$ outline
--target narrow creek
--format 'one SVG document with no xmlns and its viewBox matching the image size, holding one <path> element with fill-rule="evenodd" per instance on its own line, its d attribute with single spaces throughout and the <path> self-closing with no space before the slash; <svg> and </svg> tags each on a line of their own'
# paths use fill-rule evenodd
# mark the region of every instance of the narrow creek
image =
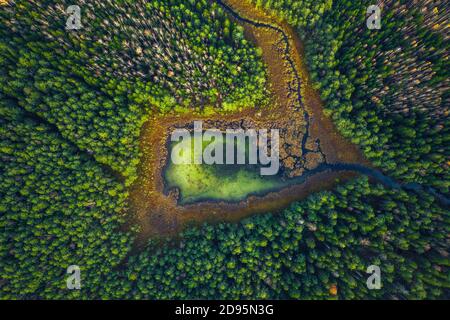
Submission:
<svg viewBox="0 0 450 320">
<path fill-rule="evenodd" d="M 232 17 L 244 26 L 244 32 L 262 51 L 262 58 L 267 65 L 270 90 L 275 98 L 275 103 L 267 109 L 245 109 L 235 113 L 216 116 L 197 114 L 154 114 L 144 125 L 141 131 L 140 146 L 142 153 L 138 178 L 130 189 L 130 209 L 132 213 L 128 226 L 138 225 L 140 229 L 136 246 L 144 246 L 150 238 L 164 236 L 175 236 L 188 226 L 222 222 L 237 222 L 254 214 L 276 213 L 313 193 L 333 189 L 338 185 L 362 174 L 391 188 L 409 190 L 419 193 L 429 193 L 436 197 L 443 205 L 450 206 L 450 200 L 432 188 L 415 183 L 402 183 L 371 166 L 370 162 L 365 159 L 357 146 L 350 143 L 339 134 L 331 120 L 323 114 L 323 104 L 318 94 L 312 87 L 304 61 L 304 55 L 301 42 L 291 27 L 261 12 L 255 11 L 248 3 L 237 0 L 216 0 Z M 226 125 L 240 123 L 244 120 L 262 128 L 282 128 L 289 125 L 289 130 L 302 134 L 292 134 L 289 143 L 296 148 L 302 167 L 297 174 L 286 178 L 282 187 L 277 186 L 263 190 L 256 181 L 252 181 L 258 188 L 251 187 L 253 191 L 258 190 L 263 192 L 247 192 L 246 198 L 237 196 L 230 200 L 222 199 L 213 199 L 209 194 L 187 204 L 182 203 L 182 196 L 178 187 L 170 189 L 165 175 L 170 155 L 170 133 L 175 128 L 184 128 L 198 119 L 215 126 L 217 120 Z M 234 188 L 243 187 L 250 189 L 237 181 L 230 182 L 228 190 L 236 195 Z M 217 185 L 223 188 L 221 179 L 215 179 L 218 183 L 208 188 L 212 189 Z M 202 176 L 198 183 L 204 188 L 201 182 L 207 180 L 207 176 Z M 232 178 L 223 175 L 219 177 Z"/>
<path fill-rule="evenodd" d="M 347 163 L 328 163 L 325 157 L 325 162 L 321 164 L 317 167 L 308 171 L 300 177 L 294 178 L 292 182 L 297 184 L 305 181 L 310 177 L 320 172 L 329 171 L 339 172 L 340 171 L 351 171 L 368 176 L 391 188 L 411 190 L 417 192 L 427 192 L 437 197 L 442 204 L 446 206 L 450 206 L 450 199 L 433 188 L 413 182 L 409 183 L 402 183 L 378 170 L 361 164 Z M 297 82 L 296 92 L 298 101 L 302 109 L 306 123 L 306 132 L 303 137 L 301 147 L 303 152 L 303 156 L 309 151 L 306 147 L 306 142 L 309 135 L 310 117 L 308 112 L 304 105 L 301 92 L 301 79 L 295 64 L 290 55 L 290 46 L 289 37 L 282 28 L 270 24 L 252 20 L 242 16 L 230 6 L 219 0 L 215 0 L 220 5 L 236 19 L 241 22 L 250 24 L 258 28 L 268 28 L 280 33 L 285 44 L 284 56 L 292 69 L 295 78 Z"/>
</svg>

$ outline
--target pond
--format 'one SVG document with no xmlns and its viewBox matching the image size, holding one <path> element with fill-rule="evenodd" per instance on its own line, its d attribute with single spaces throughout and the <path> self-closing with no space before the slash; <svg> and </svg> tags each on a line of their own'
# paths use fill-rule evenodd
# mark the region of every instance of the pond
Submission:
<svg viewBox="0 0 450 320">
<path fill-rule="evenodd" d="M 249 164 L 249 140 L 241 141 L 234 139 L 235 161 L 239 153 L 245 154 L 245 164 L 237 164 L 237 160 L 230 164 L 226 164 L 225 156 L 226 150 L 226 138 L 224 137 L 205 142 L 202 138 L 191 135 L 191 139 L 183 139 L 178 142 L 170 142 L 170 155 L 164 174 L 166 185 L 166 190 L 175 188 L 179 189 L 179 203 L 184 204 L 207 200 L 222 200 L 231 202 L 240 201 L 251 195 L 260 195 L 283 188 L 290 183 L 279 174 L 273 175 L 261 175 L 261 164 Z M 210 150 L 223 147 L 223 164 L 196 164 L 194 160 L 202 157 L 205 150 Z M 174 157 L 178 157 L 176 161 L 173 161 Z"/>
</svg>

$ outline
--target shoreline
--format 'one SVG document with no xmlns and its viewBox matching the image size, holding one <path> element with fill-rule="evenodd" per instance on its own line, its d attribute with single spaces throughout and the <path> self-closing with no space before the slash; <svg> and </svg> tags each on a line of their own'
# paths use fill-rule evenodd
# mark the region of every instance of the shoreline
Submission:
<svg viewBox="0 0 450 320">
<path fill-rule="evenodd" d="M 292 133 L 292 137 L 300 136 L 301 126 L 305 126 L 304 114 L 293 113 L 298 98 L 302 99 L 302 103 L 308 116 L 308 136 L 305 140 L 305 146 L 312 146 L 317 140 L 324 159 L 330 164 L 341 162 L 365 165 L 370 165 L 357 146 L 351 144 L 340 136 L 330 119 L 323 114 L 321 102 L 318 94 L 312 87 L 305 67 L 302 61 L 301 43 L 294 31 L 246 3 L 234 0 L 230 0 L 225 2 L 240 14 L 243 8 L 251 11 L 246 13 L 249 19 L 264 18 L 270 23 L 277 23 L 278 28 L 286 32 L 286 37 L 290 44 L 287 49 L 292 60 L 292 66 L 284 60 L 284 55 L 279 48 L 280 33 L 246 24 L 242 24 L 247 38 L 252 40 L 263 52 L 262 58 L 268 69 L 269 88 L 274 104 L 266 108 L 247 109 L 229 114 L 200 115 L 202 114 L 154 115 L 142 126 L 140 147 L 142 153 L 141 162 L 138 169 L 139 177 L 130 189 L 130 206 L 133 216 L 130 225 L 135 224 L 139 225 L 141 230 L 138 234 L 138 245 L 155 236 L 175 235 L 187 225 L 209 222 L 235 222 L 254 214 L 279 211 L 287 207 L 291 202 L 299 200 L 314 192 L 330 189 L 338 181 L 347 180 L 359 175 L 350 171 L 332 172 L 328 170 L 312 175 L 300 170 L 297 179 L 302 180 L 302 184 L 292 184 L 284 188 L 266 192 L 262 195 L 248 195 L 240 201 L 231 203 L 223 200 L 205 201 L 183 205 L 178 204 L 179 196 L 177 190 L 169 190 L 165 193 L 164 173 L 167 165 L 169 134 L 170 129 L 176 126 L 182 127 L 196 120 L 231 122 L 247 121 L 266 128 L 278 124 L 285 124 Z M 293 80 L 291 67 L 295 67 L 298 72 L 298 87 L 301 97 L 295 97 L 290 86 Z M 303 144 L 294 138 L 292 146 Z M 312 170 L 321 164 L 315 163 L 313 157 Z M 289 152 L 297 153 L 293 146 Z M 307 155 L 301 152 L 303 158 Z"/>
</svg>

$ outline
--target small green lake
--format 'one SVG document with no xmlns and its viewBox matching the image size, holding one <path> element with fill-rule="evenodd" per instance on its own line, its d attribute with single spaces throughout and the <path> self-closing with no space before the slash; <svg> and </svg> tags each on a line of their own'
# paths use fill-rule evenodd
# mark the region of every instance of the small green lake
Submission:
<svg viewBox="0 0 450 320">
<path fill-rule="evenodd" d="M 202 156 L 206 148 L 214 148 L 218 146 L 223 148 L 225 155 L 225 148 L 224 137 L 205 142 L 201 137 L 197 137 L 191 136 L 191 139 L 184 140 L 170 143 L 170 158 L 164 173 L 166 185 L 166 189 L 178 188 L 180 193 L 179 203 L 184 204 L 191 203 L 203 200 L 221 200 L 233 202 L 243 200 L 248 196 L 253 194 L 258 195 L 282 188 L 288 184 L 279 174 L 270 176 L 261 176 L 260 171 L 261 165 L 257 164 L 250 165 L 247 160 L 244 164 L 195 164 L 194 160 Z M 236 157 L 239 152 L 243 152 L 248 160 L 248 141 L 244 143 L 235 142 Z M 174 155 L 179 158 L 175 163 L 186 162 L 179 164 L 175 164 L 172 158 Z M 194 144 L 198 144 L 196 148 Z"/>
</svg>

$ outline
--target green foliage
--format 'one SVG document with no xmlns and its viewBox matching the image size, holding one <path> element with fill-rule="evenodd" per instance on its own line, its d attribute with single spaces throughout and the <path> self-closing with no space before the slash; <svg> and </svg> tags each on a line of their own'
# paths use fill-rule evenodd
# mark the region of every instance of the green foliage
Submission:
<svg viewBox="0 0 450 320">
<path fill-rule="evenodd" d="M 310 0 L 250 0 L 257 8 L 262 8 L 269 11 L 286 20 L 290 25 L 298 27 L 306 27 L 314 24 L 321 19 L 322 15 L 327 11 L 331 9 L 334 0 L 318 0 L 314 1 Z"/>
<path fill-rule="evenodd" d="M 221 112 L 263 105 L 267 98 L 265 94 L 266 74 L 257 50 L 244 37 L 242 28 L 230 20 L 218 5 L 205 0 L 161 0 L 77 1 L 82 8 L 82 30 L 65 31 L 67 1 L 17 0 L 0 8 L 0 247 L 0 298 L 279 298 L 312 299 L 335 298 L 329 290 L 336 285 L 338 298 L 449 298 L 449 212 L 431 194 L 410 192 L 370 184 L 366 177 L 338 187 L 334 191 L 318 193 L 276 215 L 258 215 L 235 224 L 222 224 L 188 229 L 178 241 L 151 242 L 145 251 L 126 260 L 133 236 L 121 230 L 127 210 L 127 187 L 134 181 L 139 157 L 138 142 L 140 127 L 152 113 L 213 108 Z M 448 151 L 448 45 L 445 33 L 446 2 L 433 6 L 430 0 L 422 2 L 423 7 L 411 5 L 411 1 L 383 1 L 382 30 L 368 30 L 365 25 L 367 1 L 325 1 L 254 0 L 259 5 L 272 10 L 293 25 L 306 40 L 306 51 L 312 76 L 326 104 L 326 110 L 343 134 L 361 146 L 373 163 L 398 178 L 425 184 L 449 192 Z M 73 263 L 82 267 L 82 291 L 66 290 L 66 268 Z M 382 290 L 367 290 L 365 269 L 374 263 L 382 269 Z"/>
<path fill-rule="evenodd" d="M 294 204 L 279 215 L 258 215 L 235 224 L 206 225 L 199 229 L 186 231 L 182 240 L 163 247 L 155 243 L 150 245 L 149 251 L 132 258 L 126 270 L 112 274 L 106 284 L 102 297 L 117 298 L 173 299 L 199 298 L 208 299 L 325 299 L 334 298 L 330 293 L 330 287 L 336 284 L 338 291 L 337 297 L 342 299 L 385 298 L 416 299 L 449 297 L 448 242 L 449 212 L 440 206 L 436 199 L 427 194 L 421 195 L 370 184 L 367 178 L 362 178 L 329 192 L 322 192 L 309 197 L 306 201 Z M 382 290 L 370 290 L 366 288 L 367 267 L 374 264 L 380 266 L 382 273 Z"/>
<path fill-rule="evenodd" d="M 77 297 L 79 292 L 66 290 L 66 268 L 72 264 L 80 265 L 84 276 L 83 285 L 88 293 L 101 285 L 101 278 L 123 259 L 131 246 L 131 236 L 117 231 L 123 220 L 126 195 L 123 185 L 117 182 L 114 177 L 85 155 L 81 155 L 77 149 L 54 132 L 52 127 L 25 113 L 12 101 L 0 96 L 0 173 L 0 278 L 0 298 L 36 297 L 54 297 L 58 298 Z"/>
<path fill-rule="evenodd" d="M 77 144 L 79 148 L 92 154 L 98 162 L 108 165 L 126 178 L 127 186 L 136 178 L 136 166 L 139 161 L 138 141 L 141 126 L 148 119 L 150 112 L 167 112 L 176 108 L 204 108 L 212 105 L 219 111 L 231 111 L 245 107 L 262 106 L 267 99 L 265 89 L 266 79 L 265 68 L 256 50 L 243 36 L 242 28 L 229 21 L 221 8 L 206 1 L 155 0 L 151 1 L 80 1 L 82 29 L 78 30 L 65 30 L 67 15 L 64 10 L 73 3 L 69 1 L 19 1 L 0 10 L 0 91 L 16 99 L 25 110 L 37 114 L 56 126 L 63 136 Z M 223 33 L 225 25 L 228 31 Z"/>
<path fill-rule="evenodd" d="M 305 49 L 311 74 L 316 86 L 325 102 L 326 114 L 330 115 L 343 135 L 360 145 L 365 155 L 376 165 L 392 175 L 405 181 L 414 181 L 438 188 L 448 194 L 450 185 L 449 155 L 449 111 L 448 107 L 449 45 L 445 30 L 449 14 L 448 4 L 444 2 L 422 1 L 418 3 L 409 0 L 397 1 L 383 1 L 381 5 L 381 30 L 369 30 L 366 25 L 368 7 L 374 1 L 324 1 L 254 0 L 253 2 L 268 8 L 298 28 L 299 35 L 305 39 Z"/>
<path fill-rule="evenodd" d="M 380 30 L 369 30 L 366 26 L 366 17 L 365 10 L 370 3 L 365 1 L 360 2 L 342 1 L 332 10 L 328 11 L 321 23 L 316 24 L 310 33 L 307 48 L 312 75 L 326 103 L 326 107 L 342 133 L 361 146 L 366 156 L 376 165 L 384 169 L 392 175 L 407 181 L 414 181 L 440 188 L 442 192 L 448 192 L 450 179 L 447 161 L 450 154 L 447 147 L 449 139 L 448 117 L 449 113 L 445 95 L 448 90 L 448 83 L 438 80 L 444 73 L 448 78 L 448 42 L 442 41 L 443 37 L 431 27 L 433 19 L 440 19 L 436 13 L 427 24 L 417 24 L 417 19 L 431 14 L 433 6 L 427 5 L 412 7 L 408 1 L 397 2 L 387 1 L 382 10 L 382 26 Z"/>
<path fill-rule="evenodd" d="M 214 107 L 220 111 L 263 104 L 266 98 L 264 89 L 266 80 L 265 69 L 256 50 L 243 36 L 243 29 L 229 20 L 218 6 L 206 1 L 78 1 L 82 11 L 82 30 L 65 30 L 69 1 L 39 1 L 19 0 L 1 5 L 0 12 L 0 224 L 2 231 L 0 238 L 0 297 L 62 298 L 87 296 L 94 297 L 102 284 L 105 274 L 117 267 L 130 250 L 131 235 L 119 231 L 127 208 L 127 187 L 135 180 L 139 154 L 138 143 L 141 126 L 153 112 L 168 112 L 173 109 Z M 66 268 L 72 264 L 81 265 L 83 291 L 67 291 L 66 286 Z"/>
</svg>

